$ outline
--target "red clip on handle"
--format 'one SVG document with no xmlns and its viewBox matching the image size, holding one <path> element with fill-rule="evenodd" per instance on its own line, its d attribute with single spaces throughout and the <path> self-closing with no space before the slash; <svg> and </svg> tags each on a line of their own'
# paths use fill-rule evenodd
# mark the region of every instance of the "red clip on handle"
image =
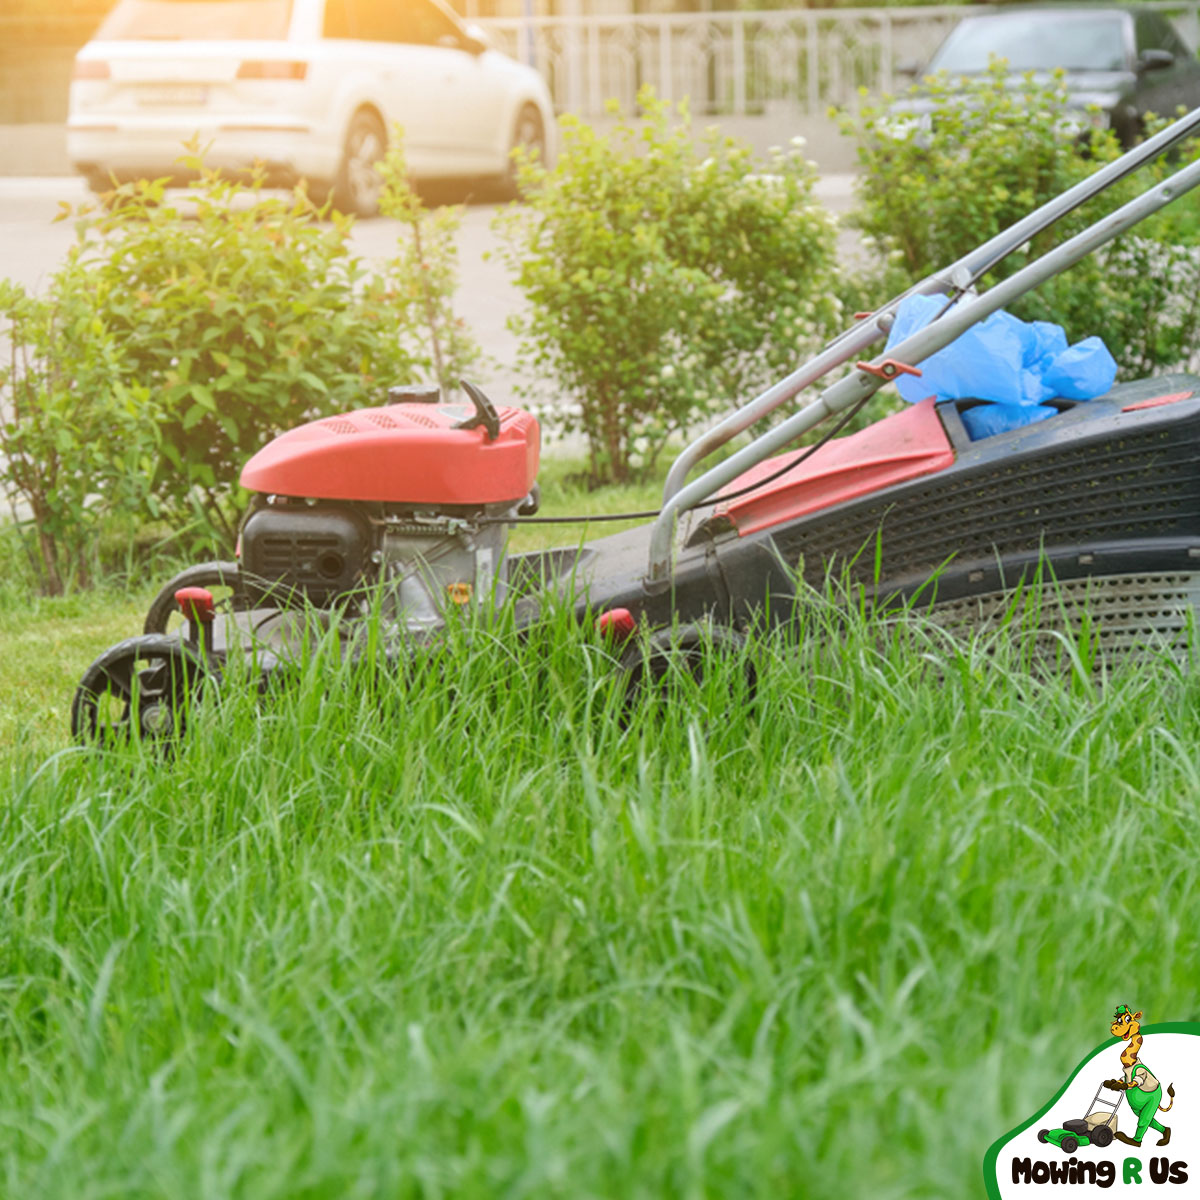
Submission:
<svg viewBox="0 0 1200 1200">
<path fill-rule="evenodd" d="M 200 587 L 187 587 L 175 591 L 175 599 L 183 616 L 190 622 L 194 621 L 205 625 L 213 623 L 215 617 L 215 605 L 213 595 L 208 589 Z"/>
<path fill-rule="evenodd" d="M 877 365 L 864 361 L 856 363 L 857 369 L 889 381 L 902 374 L 907 374 L 920 377 L 922 372 L 917 368 L 893 359 L 887 358 Z"/>
</svg>

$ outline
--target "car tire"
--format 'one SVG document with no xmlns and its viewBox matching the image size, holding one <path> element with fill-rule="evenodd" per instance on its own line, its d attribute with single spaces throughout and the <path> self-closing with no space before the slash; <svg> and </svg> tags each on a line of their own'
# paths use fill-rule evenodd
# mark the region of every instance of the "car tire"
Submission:
<svg viewBox="0 0 1200 1200">
<path fill-rule="evenodd" d="M 334 207 L 341 212 L 363 217 L 376 216 L 383 180 L 374 166 L 383 158 L 387 148 L 387 136 L 383 124 L 375 114 L 366 110 L 357 111 L 348 126 L 343 145 L 343 152 L 333 190 Z"/>
<path fill-rule="evenodd" d="M 513 158 L 513 152 L 519 148 L 523 148 L 534 153 L 539 161 L 545 166 L 547 143 L 545 124 L 537 106 L 526 102 L 519 111 L 511 134 L 505 172 L 502 183 L 506 198 L 517 199 L 520 195 L 520 189 L 517 165 Z"/>
<path fill-rule="evenodd" d="M 97 196 L 101 196 L 112 191 L 116 186 L 110 174 L 97 168 L 89 168 L 81 171 L 81 175 L 89 191 Z"/>
</svg>

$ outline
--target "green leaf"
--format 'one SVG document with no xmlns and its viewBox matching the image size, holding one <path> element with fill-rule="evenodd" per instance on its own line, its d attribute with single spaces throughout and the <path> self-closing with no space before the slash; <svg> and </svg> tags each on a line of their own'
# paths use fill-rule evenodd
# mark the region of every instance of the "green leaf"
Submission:
<svg viewBox="0 0 1200 1200">
<path fill-rule="evenodd" d="M 198 383 L 193 383 L 190 388 L 189 393 L 195 404 L 203 410 L 213 412 L 216 408 L 216 402 L 210 389 L 206 384 Z"/>
</svg>

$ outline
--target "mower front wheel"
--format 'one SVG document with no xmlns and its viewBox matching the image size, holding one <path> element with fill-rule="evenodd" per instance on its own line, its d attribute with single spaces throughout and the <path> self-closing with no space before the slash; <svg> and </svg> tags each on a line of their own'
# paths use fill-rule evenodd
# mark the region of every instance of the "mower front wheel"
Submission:
<svg viewBox="0 0 1200 1200">
<path fill-rule="evenodd" d="M 1068 1136 L 1062 1139 L 1060 1143 L 1060 1147 L 1066 1154 L 1072 1154 L 1078 1149 L 1079 1145 L 1077 1138 Z"/>
<path fill-rule="evenodd" d="M 208 674 L 208 668 L 191 649 L 176 637 L 154 635 L 131 638 L 115 645 L 97 658 L 82 676 L 71 707 L 71 731 L 76 741 L 108 748 L 140 739 L 167 742 L 184 732 L 191 705 L 195 702 Z"/>
</svg>

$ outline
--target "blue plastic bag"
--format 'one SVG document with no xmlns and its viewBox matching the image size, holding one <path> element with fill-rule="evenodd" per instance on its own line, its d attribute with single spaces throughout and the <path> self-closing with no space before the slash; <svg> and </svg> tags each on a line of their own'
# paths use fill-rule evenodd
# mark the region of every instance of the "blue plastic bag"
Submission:
<svg viewBox="0 0 1200 1200">
<path fill-rule="evenodd" d="M 902 397 L 912 404 L 935 394 L 939 400 L 977 398 L 1008 405 L 1038 405 L 1054 396 L 1086 401 L 1108 392 L 1116 377 L 1116 363 L 1101 340 L 1093 336 L 1069 348 L 1063 328 L 1048 322 L 1024 322 L 1001 309 L 966 331 L 956 340 L 919 364 L 921 377 L 901 376 L 895 381 Z M 947 303 L 944 296 L 912 295 L 900 303 L 887 344 L 888 351 L 931 322 Z"/>
<path fill-rule="evenodd" d="M 1019 405 L 986 403 L 961 411 L 961 419 L 971 440 L 975 441 L 1035 423 L 1056 415 L 1058 410 L 1052 407 L 1040 405 Z"/>
<path fill-rule="evenodd" d="M 1108 392 L 1113 384 L 1116 372 L 1116 364 L 1100 337 L 1091 336 L 1059 354 L 1044 372 L 1043 379 L 1057 397 L 1084 401 L 1093 399 Z"/>
</svg>

